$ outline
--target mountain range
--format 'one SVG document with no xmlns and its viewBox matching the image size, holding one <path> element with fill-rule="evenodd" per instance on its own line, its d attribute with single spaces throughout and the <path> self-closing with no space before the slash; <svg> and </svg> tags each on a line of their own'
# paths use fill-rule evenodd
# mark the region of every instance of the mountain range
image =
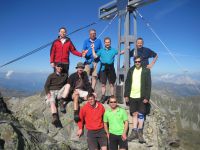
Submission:
<svg viewBox="0 0 200 150">
<path fill-rule="evenodd" d="M 193 74 L 152 74 L 152 90 L 155 91 L 159 91 L 159 93 L 161 93 L 165 95 L 178 96 L 193 96 L 200 95 L 200 73 L 197 73 Z M 0 89 L 4 95 L 10 94 L 8 95 L 10 96 L 25 95 L 29 96 L 42 91 L 46 80 L 48 76 L 51 73 L 19 73 L 11 71 L 7 71 L 9 72 L 0 72 Z"/>
</svg>

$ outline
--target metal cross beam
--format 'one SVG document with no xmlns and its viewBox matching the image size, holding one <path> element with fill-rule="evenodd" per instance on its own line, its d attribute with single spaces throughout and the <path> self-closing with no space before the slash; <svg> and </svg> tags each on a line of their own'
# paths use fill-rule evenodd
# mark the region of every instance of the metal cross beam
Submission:
<svg viewBox="0 0 200 150">
<path fill-rule="evenodd" d="M 129 55 L 130 49 L 130 45 L 133 44 L 136 51 L 136 55 L 137 55 L 137 51 L 135 42 L 137 37 L 137 27 L 136 14 L 135 10 L 140 7 L 142 7 L 158 0 L 114 0 L 104 5 L 99 8 L 99 18 L 103 20 L 107 20 L 111 19 L 117 14 L 119 18 L 118 23 L 118 46 L 117 67 L 117 79 L 116 92 L 116 96 L 117 98 L 120 103 L 124 103 L 123 95 L 124 91 L 124 82 L 126 79 L 127 74 L 130 67 L 130 59 Z M 123 67 L 119 66 L 121 65 L 121 61 L 122 59 L 120 55 L 121 50 L 125 51 L 124 52 Z M 133 33 L 130 32 L 130 25 L 133 24 Z M 131 15 L 133 15 L 133 19 L 131 21 Z"/>
</svg>

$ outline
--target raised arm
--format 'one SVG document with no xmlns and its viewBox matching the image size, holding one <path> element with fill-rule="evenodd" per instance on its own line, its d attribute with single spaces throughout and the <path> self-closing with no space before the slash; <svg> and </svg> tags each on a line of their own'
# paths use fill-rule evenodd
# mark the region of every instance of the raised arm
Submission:
<svg viewBox="0 0 200 150">
<path fill-rule="evenodd" d="M 94 43 L 92 44 L 91 45 L 92 53 L 94 58 L 97 58 L 98 57 L 95 51 L 94 47 Z"/>
</svg>

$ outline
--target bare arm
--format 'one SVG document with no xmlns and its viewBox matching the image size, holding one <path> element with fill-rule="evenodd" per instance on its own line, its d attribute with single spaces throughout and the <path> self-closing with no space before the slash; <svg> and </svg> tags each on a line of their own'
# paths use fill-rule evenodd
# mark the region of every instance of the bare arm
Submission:
<svg viewBox="0 0 200 150">
<path fill-rule="evenodd" d="M 122 136 L 122 140 L 126 140 L 127 138 L 128 125 L 128 121 L 126 120 L 124 123 L 124 130 Z"/>
<path fill-rule="evenodd" d="M 94 58 L 97 58 L 98 57 L 96 53 L 94 48 L 94 44 L 91 44 L 92 52 Z"/>
<path fill-rule="evenodd" d="M 150 69 L 151 69 L 157 60 L 158 59 L 158 55 L 157 54 L 155 58 L 154 56 L 154 58 L 151 63 L 152 64 L 147 65 L 147 68 Z"/>
<path fill-rule="evenodd" d="M 104 122 L 104 128 L 107 136 L 109 139 L 109 132 L 107 122 Z"/>
</svg>

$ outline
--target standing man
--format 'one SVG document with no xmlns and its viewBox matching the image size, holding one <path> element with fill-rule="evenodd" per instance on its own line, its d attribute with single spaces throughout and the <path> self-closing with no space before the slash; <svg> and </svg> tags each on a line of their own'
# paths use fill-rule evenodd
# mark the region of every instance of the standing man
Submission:
<svg viewBox="0 0 200 150">
<path fill-rule="evenodd" d="M 95 58 L 99 57 L 101 62 L 100 73 L 100 80 L 102 84 L 102 96 L 100 102 L 104 103 L 106 100 L 106 95 L 105 97 L 106 89 L 106 83 L 108 79 L 110 86 L 110 90 L 111 96 L 114 95 L 114 86 L 116 79 L 116 75 L 114 65 L 114 61 L 115 57 L 118 53 L 118 51 L 117 50 L 112 48 L 111 45 L 111 39 L 109 37 L 105 37 L 104 40 L 105 48 L 101 49 L 96 53 L 94 47 L 95 46 L 93 43 L 92 48 L 93 57 Z"/>
<path fill-rule="evenodd" d="M 83 45 L 83 49 L 86 53 L 87 50 L 87 53 L 85 57 L 85 59 L 86 59 L 84 63 L 85 65 L 85 70 L 87 73 L 89 78 L 91 75 L 91 80 L 92 88 L 95 90 L 97 79 L 97 71 L 99 59 L 97 57 L 95 60 L 92 54 L 91 44 L 94 44 L 95 52 L 97 52 L 103 47 L 101 41 L 101 40 L 96 38 L 96 31 L 95 29 L 91 29 L 90 31 L 89 29 L 89 38 L 85 40 Z"/>
<path fill-rule="evenodd" d="M 149 69 L 151 69 L 155 63 L 158 57 L 157 53 L 156 53 L 150 49 L 145 47 L 143 47 L 144 42 L 142 38 L 137 38 L 136 43 L 137 50 L 137 54 L 141 59 L 142 63 L 141 61 L 142 66 L 144 66 L 148 68 Z M 130 51 L 130 57 L 136 57 L 136 52 L 134 49 Z M 152 62 L 149 65 L 149 58 L 153 58 Z"/>
<path fill-rule="evenodd" d="M 106 110 L 103 120 L 104 120 L 104 127 L 107 134 L 107 136 L 109 140 L 109 148 L 112 150 L 118 150 L 118 145 L 120 149 L 121 150 L 126 150 L 128 147 L 127 139 L 128 121 L 128 116 L 125 110 L 121 108 L 117 105 L 117 101 L 115 97 L 113 96 L 111 96 L 109 100 L 110 109 Z"/>
<path fill-rule="evenodd" d="M 62 69 L 63 65 L 60 63 L 56 64 L 55 65 L 55 69 L 56 71 L 48 76 L 48 77 L 45 84 L 45 90 L 47 97 L 47 103 L 51 104 L 50 105 L 53 119 L 52 120 L 52 125 L 53 123 L 56 127 L 57 126 L 59 122 L 57 110 L 56 104 L 56 100 L 59 94 L 61 94 L 62 90 L 61 90 L 63 86 L 67 83 L 67 79 L 68 77 L 66 73 L 62 73 Z"/>
<path fill-rule="evenodd" d="M 63 67 L 63 72 L 68 74 L 69 66 L 69 60 L 70 52 L 75 55 L 80 57 L 84 57 L 85 54 L 83 52 L 83 54 L 77 51 L 72 42 L 70 39 L 71 38 L 66 37 L 67 31 L 65 27 L 61 27 L 59 30 L 59 36 L 53 43 L 51 48 L 50 57 L 50 61 L 51 65 L 54 69 L 55 65 L 55 63 L 60 62 L 62 63 Z"/>
<path fill-rule="evenodd" d="M 92 94 L 88 94 L 87 98 L 88 102 L 80 109 L 79 117 L 80 115 L 80 120 L 78 123 L 79 131 L 78 129 L 77 136 L 81 137 L 80 136 L 82 135 L 84 127 L 84 123 L 88 131 L 87 134 L 87 140 L 89 148 L 89 150 L 98 150 L 98 144 L 101 148 L 101 150 L 107 150 L 107 139 L 105 129 L 104 131 L 103 117 L 105 110 L 102 104 L 98 102 L 95 100 L 95 96 Z"/>
<path fill-rule="evenodd" d="M 136 58 L 135 56 L 134 66 L 129 69 L 125 83 L 125 90 L 124 95 L 126 102 L 129 102 L 130 106 L 130 114 L 133 118 L 133 128 L 129 137 L 128 136 L 128 141 L 130 141 L 136 138 L 139 138 L 139 142 L 141 143 L 145 143 L 145 141 L 143 137 L 143 131 L 144 115 L 146 112 L 146 108 L 145 106 L 148 102 L 149 104 L 151 89 L 151 79 L 150 70 L 147 68 L 141 65 L 141 59 L 138 55 Z"/>
</svg>

